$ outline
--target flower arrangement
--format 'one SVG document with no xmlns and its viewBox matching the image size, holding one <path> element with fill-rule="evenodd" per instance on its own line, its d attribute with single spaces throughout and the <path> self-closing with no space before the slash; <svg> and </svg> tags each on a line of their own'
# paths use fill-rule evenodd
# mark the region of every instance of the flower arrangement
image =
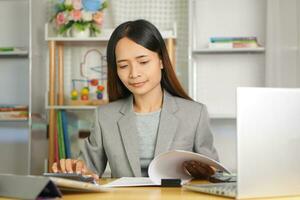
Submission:
<svg viewBox="0 0 300 200">
<path fill-rule="evenodd" d="M 84 31 L 89 28 L 91 35 L 95 35 L 100 33 L 100 29 L 103 23 L 103 16 L 104 18 L 103 9 L 107 8 L 107 4 L 106 0 L 58 0 L 55 4 L 55 14 L 50 21 L 55 21 L 56 28 L 58 33 L 62 35 L 66 33 L 69 30 L 74 28 L 78 31 Z"/>
</svg>

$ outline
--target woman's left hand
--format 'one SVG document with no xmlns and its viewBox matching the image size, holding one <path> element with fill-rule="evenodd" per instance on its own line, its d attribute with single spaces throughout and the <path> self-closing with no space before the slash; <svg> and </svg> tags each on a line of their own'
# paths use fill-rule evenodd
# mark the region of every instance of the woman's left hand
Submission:
<svg viewBox="0 0 300 200">
<path fill-rule="evenodd" d="M 204 164 L 200 162 L 195 160 L 190 160 L 192 161 L 186 161 L 183 163 L 183 167 L 187 172 L 189 174 L 193 177 L 197 179 L 207 179 L 214 174 L 215 174 L 215 170 L 210 166 L 206 164 Z"/>
</svg>

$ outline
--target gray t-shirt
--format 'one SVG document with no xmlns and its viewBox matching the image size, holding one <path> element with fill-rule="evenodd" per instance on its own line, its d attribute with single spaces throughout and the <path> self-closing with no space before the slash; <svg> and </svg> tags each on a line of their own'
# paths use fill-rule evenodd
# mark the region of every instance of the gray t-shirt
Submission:
<svg viewBox="0 0 300 200">
<path fill-rule="evenodd" d="M 161 110 L 157 111 L 148 113 L 136 113 L 136 124 L 138 132 L 140 159 L 142 175 L 144 177 L 148 176 L 148 167 L 151 161 L 154 157 L 154 152 L 156 144 L 157 135 L 158 129 Z"/>
</svg>

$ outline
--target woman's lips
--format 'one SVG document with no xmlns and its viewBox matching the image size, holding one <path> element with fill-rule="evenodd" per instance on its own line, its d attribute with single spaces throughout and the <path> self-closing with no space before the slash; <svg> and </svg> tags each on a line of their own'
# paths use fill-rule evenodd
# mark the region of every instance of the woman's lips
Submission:
<svg viewBox="0 0 300 200">
<path fill-rule="evenodd" d="M 142 87 L 146 82 L 145 80 L 144 82 L 130 83 L 131 86 L 136 87 Z"/>
</svg>

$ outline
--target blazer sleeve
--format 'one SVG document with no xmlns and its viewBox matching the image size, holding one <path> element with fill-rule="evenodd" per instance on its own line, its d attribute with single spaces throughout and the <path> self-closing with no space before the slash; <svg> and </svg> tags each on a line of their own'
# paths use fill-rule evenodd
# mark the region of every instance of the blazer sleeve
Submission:
<svg viewBox="0 0 300 200">
<path fill-rule="evenodd" d="M 210 122 L 206 106 L 204 105 L 203 104 L 201 111 L 200 118 L 197 126 L 195 138 L 194 143 L 194 150 L 196 153 L 200 153 L 205 155 L 213 159 L 218 161 L 219 160 L 217 151 L 216 150 L 213 144 L 213 135 L 210 128 Z"/>
<path fill-rule="evenodd" d="M 86 164 L 89 169 L 96 173 L 100 176 L 102 175 L 105 169 L 107 163 L 107 159 L 105 151 L 103 145 L 103 141 L 101 127 L 98 116 L 98 110 L 96 111 L 95 122 L 92 128 L 91 129 L 91 133 L 89 137 L 85 139 L 84 139 L 83 143 L 80 147 L 80 150 L 79 159 L 82 159 Z"/>
</svg>

